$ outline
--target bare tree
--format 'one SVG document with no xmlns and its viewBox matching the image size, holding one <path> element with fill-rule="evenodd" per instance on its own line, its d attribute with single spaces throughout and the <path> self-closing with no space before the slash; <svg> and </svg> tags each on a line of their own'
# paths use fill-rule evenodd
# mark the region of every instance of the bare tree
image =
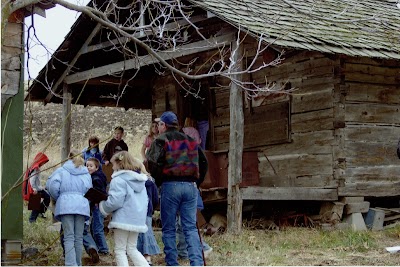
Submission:
<svg viewBox="0 0 400 267">
<path fill-rule="evenodd" d="M 204 30 L 197 27 L 195 23 L 204 19 L 193 15 L 193 5 L 186 1 L 176 0 L 161 1 L 138 0 L 130 2 L 116 1 L 93 1 L 87 6 L 76 4 L 63 0 L 52 0 L 51 2 L 65 8 L 83 13 L 103 27 L 112 31 L 108 38 L 113 45 L 107 49 L 118 49 L 123 55 L 125 61 L 134 60 L 138 71 L 143 64 L 155 64 L 159 73 L 170 71 L 179 83 L 190 94 L 198 98 L 198 92 L 195 88 L 191 88 L 192 80 L 196 80 L 214 76 L 221 76 L 227 78 L 251 95 L 256 92 L 269 91 L 276 89 L 275 85 L 267 82 L 261 86 L 250 81 L 241 81 L 234 79 L 237 75 L 254 72 L 269 66 L 274 66 L 280 63 L 282 59 L 282 53 L 270 62 L 256 63 L 257 58 L 271 45 L 262 35 L 258 37 L 258 47 L 255 56 L 243 68 L 244 58 L 233 60 L 237 51 L 230 48 L 239 46 L 247 35 L 239 29 L 228 28 L 206 35 Z M 187 63 L 179 62 L 176 58 L 198 51 L 206 51 L 214 49 L 217 51 L 206 61 L 211 62 L 207 68 L 203 67 L 198 69 L 196 58 Z M 35 4 L 37 0 L 17 0 L 9 4 L 9 13 L 17 9 Z M 53 91 L 58 85 L 49 80 L 44 86 L 57 97 L 62 97 Z M 120 84 L 119 96 L 113 96 L 118 99 L 123 95 L 125 90 L 128 85 L 126 81 Z M 120 78 L 124 75 L 125 67 L 122 71 L 109 73 L 109 75 Z M 28 38 L 36 38 L 36 43 L 44 46 L 33 32 Z M 73 62 L 69 62 L 68 71 L 73 70 Z M 237 46 L 232 46 L 232 42 L 236 42 Z M 143 56 L 143 50 L 148 54 Z M 28 49 L 28 63 L 29 61 L 29 46 Z M 242 65 L 239 71 L 238 65 Z M 193 39 L 197 40 L 191 43 Z"/>
</svg>

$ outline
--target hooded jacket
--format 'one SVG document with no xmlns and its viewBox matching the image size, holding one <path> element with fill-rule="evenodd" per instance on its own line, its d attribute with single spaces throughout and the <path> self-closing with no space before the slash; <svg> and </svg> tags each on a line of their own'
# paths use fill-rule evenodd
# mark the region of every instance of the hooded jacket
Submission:
<svg viewBox="0 0 400 267">
<path fill-rule="evenodd" d="M 41 190 L 39 173 L 38 172 L 40 167 L 49 161 L 48 157 L 43 153 L 39 152 L 35 157 L 32 164 L 31 165 L 27 170 L 25 173 L 22 187 L 23 199 L 27 201 L 29 201 L 30 196 L 33 192 L 33 189 L 36 189 L 37 191 Z"/>
<path fill-rule="evenodd" d="M 75 167 L 74 163 L 70 159 L 64 165 L 56 170 L 47 180 L 46 187 L 52 198 L 56 200 L 55 219 L 60 220 L 60 216 L 68 214 L 81 215 L 85 216 L 87 221 L 90 217 L 89 201 L 84 196 L 87 191 L 92 187 L 92 180 L 87 168 L 83 166 Z"/>
<path fill-rule="evenodd" d="M 110 229 L 114 228 L 142 233 L 146 232 L 148 229 L 146 225 L 146 219 L 148 200 L 145 184 L 148 178 L 145 174 L 140 174 L 130 170 L 121 170 L 113 173 L 108 193 L 108 197 L 107 201 L 101 201 L 99 205 L 100 212 L 105 216 L 106 216 L 112 213 L 112 219 L 108 226 Z"/>
</svg>

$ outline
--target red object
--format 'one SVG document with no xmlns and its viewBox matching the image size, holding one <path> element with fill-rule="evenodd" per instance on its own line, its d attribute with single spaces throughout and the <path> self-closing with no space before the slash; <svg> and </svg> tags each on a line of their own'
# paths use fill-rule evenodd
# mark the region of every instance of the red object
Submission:
<svg viewBox="0 0 400 267">
<path fill-rule="evenodd" d="M 48 157 L 43 153 L 39 152 L 35 157 L 33 162 L 26 172 L 25 171 L 24 180 L 22 186 L 22 192 L 23 198 L 25 201 L 29 201 L 30 196 L 33 192 L 33 189 L 29 181 L 30 176 L 33 170 L 37 169 L 49 161 Z"/>
<path fill-rule="evenodd" d="M 205 178 L 204 182 L 201 184 L 201 188 L 206 189 L 212 188 L 219 187 L 227 188 L 228 184 L 228 169 L 229 161 L 227 152 L 219 153 L 214 153 L 210 151 L 204 151 L 208 161 L 208 171 Z M 242 181 L 240 187 L 254 186 L 259 185 L 260 181 L 259 173 L 258 168 L 258 161 L 257 152 L 243 152 L 242 161 Z"/>
</svg>

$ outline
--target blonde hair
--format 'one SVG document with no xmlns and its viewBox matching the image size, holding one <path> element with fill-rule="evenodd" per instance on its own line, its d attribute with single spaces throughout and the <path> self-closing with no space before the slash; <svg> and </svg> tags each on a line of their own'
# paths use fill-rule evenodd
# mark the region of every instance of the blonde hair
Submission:
<svg viewBox="0 0 400 267">
<path fill-rule="evenodd" d="M 158 123 L 154 121 L 150 124 L 148 136 L 154 139 L 154 137 L 157 135 L 153 133 L 152 128 L 154 124 L 156 124 L 156 128 L 158 124 Z M 157 129 L 157 133 L 158 132 L 158 128 L 155 129 Z"/>
<path fill-rule="evenodd" d="M 128 170 L 137 171 L 141 173 L 148 174 L 143 163 L 129 154 L 130 153 L 126 151 L 122 151 L 113 155 L 110 161 L 114 162 L 118 165 L 120 169 L 124 170 Z"/>
<path fill-rule="evenodd" d="M 77 168 L 81 166 L 84 166 L 84 160 L 80 152 L 76 150 L 72 150 L 69 154 L 69 159 L 71 159 L 75 166 Z"/>
<path fill-rule="evenodd" d="M 196 128 L 196 122 L 195 120 L 190 118 L 191 117 L 186 117 L 184 124 L 184 127 L 192 127 Z"/>
</svg>

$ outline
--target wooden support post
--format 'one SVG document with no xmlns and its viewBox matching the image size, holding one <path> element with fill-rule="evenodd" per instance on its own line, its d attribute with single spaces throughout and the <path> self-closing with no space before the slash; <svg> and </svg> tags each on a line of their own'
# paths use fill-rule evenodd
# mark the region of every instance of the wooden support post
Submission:
<svg viewBox="0 0 400 267">
<path fill-rule="evenodd" d="M 71 90 L 65 82 L 63 85 L 63 106 L 62 117 L 63 125 L 61 139 L 61 161 L 62 161 L 68 158 L 68 154 L 70 153 L 71 141 L 70 135 L 71 131 L 71 105 L 72 97 Z"/>
<path fill-rule="evenodd" d="M 243 99 L 243 95 L 240 87 L 232 81 L 230 91 L 230 128 L 229 151 L 228 182 L 228 196 L 227 200 L 228 204 L 227 211 L 227 227 L 228 232 L 237 234 L 241 232 L 242 220 L 242 207 L 243 203 L 241 193 L 239 186 L 242 179 L 242 158 L 243 150 L 244 128 Z M 235 63 L 235 71 L 238 71 L 242 69 L 241 65 L 243 54 L 243 45 L 240 45 L 234 41 L 231 46 L 232 52 L 231 58 Z M 242 81 L 241 75 L 235 75 L 232 80 Z"/>
</svg>

